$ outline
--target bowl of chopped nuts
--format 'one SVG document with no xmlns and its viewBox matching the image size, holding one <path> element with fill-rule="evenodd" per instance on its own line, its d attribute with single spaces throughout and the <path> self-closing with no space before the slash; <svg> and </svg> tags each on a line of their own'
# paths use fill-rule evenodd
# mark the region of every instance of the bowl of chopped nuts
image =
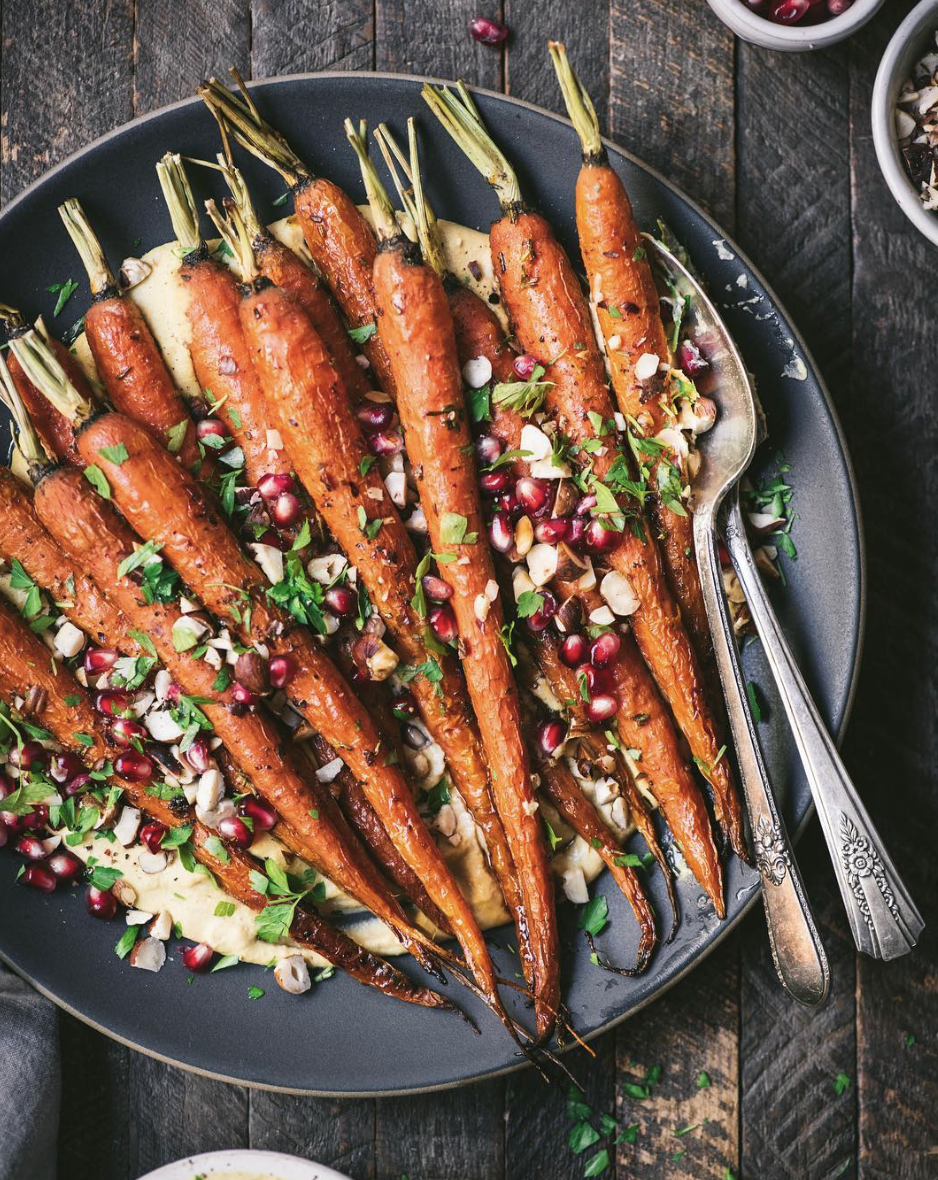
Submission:
<svg viewBox="0 0 938 1180">
<path fill-rule="evenodd" d="M 888 45 L 879 67 L 872 95 L 872 125 L 874 144 L 880 168 L 895 199 L 912 222 L 934 243 L 938 246 L 938 0 L 922 0 L 899 26 Z"/>
</svg>

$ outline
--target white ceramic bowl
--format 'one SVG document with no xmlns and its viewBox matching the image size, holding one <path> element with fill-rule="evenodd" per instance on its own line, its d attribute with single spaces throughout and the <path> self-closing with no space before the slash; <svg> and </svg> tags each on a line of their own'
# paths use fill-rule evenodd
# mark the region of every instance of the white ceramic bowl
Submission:
<svg viewBox="0 0 938 1180">
<path fill-rule="evenodd" d="M 869 21 L 882 4 L 884 0 L 857 0 L 842 14 L 824 22 L 809 26 L 777 24 L 755 13 L 741 0 L 708 0 L 710 7 L 725 24 L 741 39 L 764 48 L 798 52 L 811 50 L 831 45 L 848 37 Z"/>
<path fill-rule="evenodd" d="M 225 1177 L 246 1176 L 259 1180 L 348 1180 L 348 1178 L 323 1165 L 282 1153 L 247 1149 L 234 1149 L 227 1151 L 212 1152 L 186 1158 L 164 1166 L 144 1176 L 139 1180 L 192 1180 L 204 1176 L 206 1180 L 225 1180 Z"/>
<path fill-rule="evenodd" d="M 872 94 L 871 116 L 874 146 L 880 167 L 892 194 L 904 212 L 923 234 L 938 246 L 938 212 L 928 211 L 923 206 L 917 189 L 907 174 L 900 154 L 895 124 L 896 100 L 914 65 L 934 43 L 934 35 L 938 25 L 938 0 L 922 0 L 899 26 L 888 45 L 879 66 Z"/>
</svg>

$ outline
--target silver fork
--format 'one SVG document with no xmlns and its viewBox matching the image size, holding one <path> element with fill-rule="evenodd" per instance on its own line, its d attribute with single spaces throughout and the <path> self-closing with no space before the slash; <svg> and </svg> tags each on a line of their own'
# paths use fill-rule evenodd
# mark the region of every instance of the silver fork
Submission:
<svg viewBox="0 0 938 1180">
<path fill-rule="evenodd" d="M 762 876 L 767 910 L 774 903 L 780 912 L 777 934 L 794 938 L 793 954 L 807 966 L 813 960 L 809 991 L 819 983 L 818 966 L 826 980 L 827 968 L 785 832 L 766 780 L 724 599 L 714 545 L 716 514 L 725 500 L 721 517 L 726 545 L 757 629 L 799 751 L 821 823 L 857 949 L 874 957 L 889 960 L 911 951 L 925 925 L 885 849 L 820 717 L 769 601 L 751 551 L 739 503 L 739 479 L 751 460 L 759 435 L 759 419 L 749 374 L 719 314 L 692 274 L 658 242 L 654 243 L 656 258 L 682 292 L 689 294 L 699 329 L 708 335 L 721 412 L 713 429 L 704 437 L 702 471 L 695 484 L 695 543 L 711 628 L 718 640 L 717 659 L 735 742 L 743 735 L 741 770 L 752 822 L 757 864 Z M 749 779 L 761 780 L 769 807 L 762 809 L 749 798 Z M 776 964 L 784 980 L 779 937 L 772 940 Z M 800 901 L 803 917 L 792 924 L 795 899 Z M 789 901 L 779 900 L 787 880 L 791 886 Z M 758 777 L 747 761 L 754 750 Z"/>
</svg>

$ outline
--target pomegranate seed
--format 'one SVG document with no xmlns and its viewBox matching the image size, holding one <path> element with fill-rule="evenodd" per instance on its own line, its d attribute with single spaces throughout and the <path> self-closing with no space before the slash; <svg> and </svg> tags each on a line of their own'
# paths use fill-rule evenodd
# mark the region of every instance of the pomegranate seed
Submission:
<svg viewBox="0 0 938 1180">
<path fill-rule="evenodd" d="M 585 516 L 597 505 L 597 498 L 594 494 L 590 493 L 580 498 L 575 509 L 576 516 Z"/>
<path fill-rule="evenodd" d="M 257 543 L 262 544 L 275 549 L 284 549 L 284 538 L 271 529 L 267 529 L 261 536 L 257 538 Z"/>
<path fill-rule="evenodd" d="M 771 18 L 778 23 L 793 24 L 801 20 L 810 7 L 809 0 L 781 0 L 780 3 L 773 4 L 770 10 Z"/>
<path fill-rule="evenodd" d="M 235 702 L 242 705 L 250 707 L 257 703 L 258 697 L 254 692 L 237 682 L 232 685 L 232 696 Z"/>
<path fill-rule="evenodd" d="M 215 952 L 207 943 L 200 943 L 184 949 L 182 953 L 182 957 L 184 964 L 188 970 L 194 973 L 204 973 L 210 965 Z"/>
<path fill-rule="evenodd" d="M 271 687 L 276 690 L 284 688 L 288 684 L 295 674 L 296 670 L 295 662 L 290 655 L 275 655 L 268 661 L 268 677 Z"/>
<path fill-rule="evenodd" d="M 95 701 L 95 706 L 98 711 L 108 716 L 115 717 L 122 717 L 130 711 L 130 698 L 126 693 L 115 690 L 106 690 L 97 694 Z"/>
<path fill-rule="evenodd" d="M 441 605 L 430 611 L 428 617 L 428 621 L 436 637 L 443 643 L 453 642 L 457 636 L 457 627 L 455 617 L 451 608 L 447 605 Z"/>
<path fill-rule="evenodd" d="M 302 513 L 302 504 L 296 495 L 290 492 L 282 492 L 269 506 L 270 515 L 274 524 L 281 529 L 290 527 L 298 521 Z"/>
<path fill-rule="evenodd" d="M 360 403 L 355 410 L 356 417 L 363 426 L 372 431 L 380 431 L 385 429 L 393 422 L 394 412 L 392 406 L 386 403 L 377 403 L 366 400 Z"/>
<path fill-rule="evenodd" d="M 575 517 L 569 520 L 569 530 L 566 542 L 568 546 L 578 550 L 582 549 L 585 541 L 586 523 L 581 517 Z"/>
<path fill-rule="evenodd" d="M 498 510 L 503 512 L 512 519 L 516 518 L 522 512 L 522 508 L 519 502 L 514 488 L 509 488 L 500 497 L 498 503 Z"/>
<path fill-rule="evenodd" d="M 692 378 L 709 369 L 709 363 L 702 355 L 696 344 L 691 339 L 686 339 L 681 342 L 678 353 L 679 366 L 688 377 Z M 764 1 L 759 0 L 760 4 Z"/>
<path fill-rule="evenodd" d="M 367 439 L 369 449 L 375 456 L 393 456 L 403 452 L 403 439 L 400 433 L 393 431 L 382 431 L 371 435 Z"/>
<path fill-rule="evenodd" d="M 210 436 L 228 437 L 228 432 L 224 423 L 218 418 L 214 417 L 210 417 L 202 420 L 197 423 L 196 432 L 198 439 L 203 439 Z"/>
<path fill-rule="evenodd" d="M 618 702 L 615 696 L 611 694 L 602 693 L 593 697 L 586 707 L 587 718 L 593 723 L 599 723 L 610 719 L 618 710 Z"/>
<path fill-rule="evenodd" d="M 90 674 L 96 674 L 110 670 L 118 660 L 118 654 L 115 650 L 100 648 L 90 648 L 85 652 L 84 661 L 84 670 Z"/>
<path fill-rule="evenodd" d="M 254 822 L 255 829 L 270 830 L 275 826 L 279 818 L 275 809 L 266 801 L 256 796 L 249 796 L 241 801 L 240 808 L 241 814 L 248 817 Z"/>
<path fill-rule="evenodd" d="M 0 811 L 0 820 L 4 825 L 9 835 L 15 835 L 26 830 L 27 826 L 23 818 L 13 813 Z"/>
<path fill-rule="evenodd" d="M 43 892 L 50 893 L 54 891 L 57 885 L 57 880 L 53 873 L 44 865 L 38 864 L 29 864 L 19 879 L 24 885 Z"/>
<path fill-rule="evenodd" d="M 325 592 L 324 601 L 329 610 L 333 613 L 340 616 L 346 616 L 354 614 L 357 608 L 357 594 L 346 586 L 333 586 Z"/>
<path fill-rule="evenodd" d="M 518 480 L 515 487 L 515 492 L 519 502 L 523 509 L 531 513 L 538 513 L 546 507 L 550 498 L 551 490 L 549 481 L 525 476 Z"/>
<path fill-rule="evenodd" d="M 144 726 L 138 722 L 127 718 L 118 718 L 111 727 L 111 735 L 116 743 L 123 746 L 129 746 L 135 741 L 143 741 L 147 739 L 148 733 Z"/>
<path fill-rule="evenodd" d="M 489 537 L 492 548 L 501 553 L 507 553 L 512 548 L 514 541 L 514 532 L 508 515 L 503 512 L 497 512 L 493 517 L 489 527 Z"/>
<path fill-rule="evenodd" d="M 853 0 L 827 0 L 827 9 L 831 16 L 839 16 L 850 8 L 853 4 Z"/>
<path fill-rule="evenodd" d="M 505 490 L 509 485 L 511 477 L 508 471 L 503 469 L 484 473 L 479 478 L 479 484 L 482 491 L 488 494 L 494 495 Z"/>
<path fill-rule="evenodd" d="M 33 810 L 22 817 L 24 829 L 40 829 L 47 825 L 49 818 L 49 809 L 47 805 L 43 804 L 37 804 Z"/>
<path fill-rule="evenodd" d="M 67 883 L 73 883 L 80 878 L 84 869 L 84 863 L 72 853 L 64 849 L 51 854 L 46 863 L 47 867 L 58 880 Z"/>
<path fill-rule="evenodd" d="M 242 818 L 235 816 L 228 816 L 221 819 L 218 824 L 218 832 L 226 841 L 241 849 L 248 849 L 253 842 L 254 834 Z"/>
<path fill-rule="evenodd" d="M 117 899 L 109 889 L 100 889 L 95 885 L 89 885 L 85 892 L 85 908 L 93 918 L 100 918 L 102 922 L 109 922 L 117 912 Z"/>
<path fill-rule="evenodd" d="M 540 633 L 546 628 L 551 618 L 557 613 L 557 601 L 552 594 L 542 589 L 543 605 L 535 614 L 527 618 L 526 622 L 530 630 L 535 633 Z"/>
<path fill-rule="evenodd" d="M 448 602 L 453 596 L 453 588 L 440 578 L 433 575 L 425 575 L 422 579 L 422 586 L 427 597 L 434 602 Z"/>
<path fill-rule="evenodd" d="M 572 633 L 562 643 L 559 650 L 559 657 L 564 664 L 572 668 L 576 668 L 587 660 L 589 648 L 586 637 L 580 633 Z"/>
<path fill-rule="evenodd" d="M 65 797 L 72 797 L 89 788 L 93 781 L 89 773 L 80 773 L 63 785 L 63 793 Z"/>
<path fill-rule="evenodd" d="M 177 704 L 182 694 L 182 689 L 176 682 L 171 682 L 166 691 L 166 699 L 172 704 Z"/>
<path fill-rule="evenodd" d="M 492 435 L 481 435 L 476 439 L 475 444 L 476 455 L 481 465 L 489 466 L 496 462 L 502 453 L 503 448 L 500 440 Z"/>
<path fill-rule="evenodd" d="M 621 539 L 621 534 L 613 529 L 606 528 L 599 519 L 592 519 L 587 526 L 584 535 L 586 547 L 594 553 L 610 553 L 618 547 Z"/>
<path fill-rule="evenodd" d="M 144 825 L 139 832 L 139 840 L 148 848 L 150 852 L 155 853 L 160 850 L 164 838 L 168 830 L 165 825 L 157 821 L 153 821 Z"/>
<path fill-rule="evenodd" d="M 395 696 L 391 702 L 393 712 L 396 719 L 403 721 L 411 718 L 416 715 L 416 701 L 412 694 L 408 691 L 403 691 Z"/>
<path fill-rule="evenodd" d="M 44 769 L 48 766 L 50 759 L 50 753 L 36 741 L 28 741 L 20 747 L 13 747 L 9 754 L 9 761 L 13 766 L 23 769 L 30 770 L 37 767 Z"/>
<path fill-rule="evenodd" d="M 17 840 L 15 846 L 15 851 L 26 859 L 37 862 L 43 860 L 46 855 L 46 851 L 41 840 L 35 836 L 27 834 L 23 834 Z"/>
<path fill-rule="evenodd" d="M 0 770 L 0 801 L 6 798 L 15 789 L 13 785 L 3 772 Z"/>
<path fill-rule="evenodd" d="M 571 522 L 568 518 L 560 517 L 555 517 L 549 519 L 538 521 L 534 527 L 535 538 L 538 542 L 553 545 L 559 544 L 568 538 Z"/>
<path fill-rule="evenodd" d="M 70 752 L 61 752 L 53 755 L 50 762 L 49 772 L 52 779 L 59 783 L 63 783 L 70 780 L 83 771 L 83 765 L 78 756 Z"/>
<path fill-rule="evenodd" d="M 290 473 L 266 473 L 258 480 L 257 489 L 264 500 L 274 500 L 284 492 L 294 492 L 294 479 Z"/>
<path fill-rule="evenodd" d="M 566 728 L 562 722 L 556 719 L 551 719 L 543 722 L 539 725 L 537 732 L 537 739 L 540 747 L 546 755 L 551 756 L 558 750 L 563 743 L 566 736 Z"/>
<path fill-rule="evenodd" d="M 134 749 L 126 749 L 118 756 L 114 764 L 117 775 L 124 780 L 131 782 L 143 782 L 152 778 L 154 771 L 154 763 L 150 758 Z"/>
<path fill-rule="evenodd" d="M 599 636 L 592 645 L 590 656 L 592 664 L 598 668 L 606 668 L 614 662 L 619 652 L 621 645 L 621 639 L 618 633 L 608 632 Z"/>
<path fill-rule="evenodd" d="M 526 381 L 530 380 L 538 363 L 535 357 L 531 354 L 525 353 L 516 357 L 513 363 L 513 367 L 516 374 L 521 380 Z"/>
<path fill-rule="evenodd" d="M 203 773 L 210 768 L 211 762 L 207 741 L 201 737 L 194 740 L 182 756 L 192 769 L 198 773 Z"/>
<path fill-rule="evenodd" d="M 9 836 L 9 830 L 5 822 L 0 818 L 0 848 L 4 847 L 7 844 Z"/>
<path fill-rule="evenodd" d="M 483 44 L 494 46 L 500 45 L 507 39 L 509 32 L 508 26 L 497 20 L 481 16 L 471 19 L 469 27 L 471 36 L 476 41 Z"/>
<path fill-rule="evenodd" d="M 614 683 L 611 673 L 606 669 L 600 669 L 588 663 L 585 663 L 576 669 L 577 679 L 585 677 L 587 689 L 591 697 L 595 695 L 608 695 L 614 691 Z"/>
</svg>

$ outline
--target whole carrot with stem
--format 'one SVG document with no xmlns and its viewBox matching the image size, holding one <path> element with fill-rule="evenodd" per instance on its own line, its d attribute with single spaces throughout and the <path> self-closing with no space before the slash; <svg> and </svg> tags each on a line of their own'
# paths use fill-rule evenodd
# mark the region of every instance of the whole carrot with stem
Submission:
<svg viewBox="0 0 938 1180">
<path fill-rule="evenodd" d="M 582 165 L 576 184 L 576 216 L 579 246 L 587 274 L 591 299 L 604 340 L 612 386 L 619 408 L 640 435 L 664 444 L 657 455 L 648 455 L 648 466 L 655 470 L 658 491 L 646 501 L 656 524 L 668 579 L 701 660 L 707 664 L 711 655 L 711 641 L 694 552 L 691 510 L 679 491 L 690 480 L 679 447 L 673 445 L 678 419 L 685 405 L 692 415 L 695 393 L 689 380 L 672 378 L 672 352 L 677 340 L 669 341 L 661 318 L 659 297 L 626 188 L 609 162 L 593 104 L 569 62 L 563 43 L 548 43 L 567 109 L 582 146 Z"/>
<path fill-rule="evenodd" d="M 350 324 L 361 335 L 363 348 L 385 392 L 393 396 L 393 376 L 387 355 L 375 330 L 375 307 L 372 273 L 377 247 L 374 233 L 352 199 L 335 182 L 316 176 L 282 137 L 261 116 L 238 72 L 231 72 L 242 93 L 238 97 L 214 77 L 200 86 L 198 92 L 214 114 L 228 126 L 240 144 L 281 175 L 293 192 L 296 215 L 315 264 L 325 278 Z"/>
<path fill-rule="evenodd" d="M 70 197 L 58 210 L 85 268 L 93 299 L 85 315 L 85 335 L 104 389 L 115 408 L 145 423 L 166 446 L 170 446 L 188 469 L 201 464 L 195 424 L 165 365 L 157 343 L 141 311 L 132 299 L 122 294 L 100 244 L 78 200 Z"/>
<path fill-rule="evenodd" d="M 421 579 L 422 572 L 409 534 L 381 479 L 340 375 L 302 307 L 257 272 L 250 232 L 234 206 L 217 224 L 237 259 L 247 283 L 240 309 L 241 325 L 271 414 L 298 475 L 330 531 L 353 565 L 373 604 L 388 628 L 388 638 L 410 669 L 424 669 L 409 682 L 426 727 L 442 749 L 455 784 L 483 831 L 490 860 L 518 929 L 522 955 L 527 952 L 527 923 L 510 848 L 490 795 L 489 776 L 462 679 L 453 656 L 432 637 Z"/>
<path fill-rule="evenodd" d="M 620 634 L 618 650 L 609 668 L 618 705 L 613 724 L 623 748 L 641 751 L 642 781 L 655 797 L 691 869 L 711 899 L 719 917 L 725 916 L 721 867 L 704 800 L 681 751 L 671 718 L 633 637 L 630 631 Z M 517 382 L 515 358 L 502 325 L 488 303 L 446 271 L 442 243 L 434 215 L 422 193 L 419 171 L 416 176 L 384 125 L 376 133 L 399 192 L 417 231 L 424 256 L 440 273 L 452 313 L 460 364 L 483 358 L 492 365 L 492 389 Z M 488 402 L 489 421 L 479 428 L 499 441 L 504 454 L 517 456 L 500 467 L 521 479 L 531 473 L 522 445 L 523 416 L 496 393 Z M 577 599 L 583 619 L 605 605 L 597 589 L 586 589 L 579 577 L 582 568 L 564 542 L 558 546 L 558 567 L 551 586 L 561 604 Z M 639 800 L 636 812 L 644 836 L 663 871 L 670 876 L 651 822 Z M 580 700 L 580 689 L 575 679 L 554 693 L 561 699 Z M 399 179 L 392 152 L 417 191 L 407 191 Z M 564 566 L 572 567 L 577 575 L 560 576 Z M 536 643 L 535 653 L 544 656 L 544 644 Z M 418 211 L 417 196 L 422 200 L 422 211 Z M 555 659 L 554 664 L 574 675 Z"/>
<path fill-rule="evenodd" d="M 380 336 L 391 362 L 400 413 L 434 552 L 446 556 L 439 571 L 454 593 L 450 601 L 457 625 L 462 666 L 491 770 L 493 794 L 510 843 L 530 925 L 538 1038 L 548 1038 L 555 1024 L 560 1004 L 558 941 L 553 887 L 527 750 L 521 733 L 520 703 L 510 664 L 494 567 L 483 524 L 451 316 L 439 275 L 421 259 L 419 248 L 399 232 L 390 202 L 371 164 L 361 135 L 348 120 L 345 131 L 358 157 L 381 245 L 375 262 L 374 286 Z"/>
<path fill-rule="evenodd" d="M 699 663 L 668 585 L 658 548 L 645 523 L 644 504 L 649 488 L 636 474 L 630 447 L 613 445 L 614 407 L 606 384 L 602 359 L 594 340 L 587 304 L 569 259 L 545 218 L 525 209 L 514 170 L 487 132 L 467 90 L 460 83 L 459 94 L 425 85 L 424 98 L 458 144 L 495 189 L 504 215 L 493 224 L 490 237 L 493 263 L 518 341 L 528 354 L 540 357 L 545 377 L 536 390 L 536 403 L 548 405 L 566 442 L 580 449 L 576 456 L 583 488 L 597 498 L 590 535 L 609 566 L 627 580 L 639 603 L 631 621 L 638 645 L 689 744 L 694 759 L 712 789 L 716 819 L 737 855 L 748 859 L 740 802 Z M 602 453 L 584 451 L 584 443 L 593 448 L 598 436 L 609 440 Z"/>
</svg>

